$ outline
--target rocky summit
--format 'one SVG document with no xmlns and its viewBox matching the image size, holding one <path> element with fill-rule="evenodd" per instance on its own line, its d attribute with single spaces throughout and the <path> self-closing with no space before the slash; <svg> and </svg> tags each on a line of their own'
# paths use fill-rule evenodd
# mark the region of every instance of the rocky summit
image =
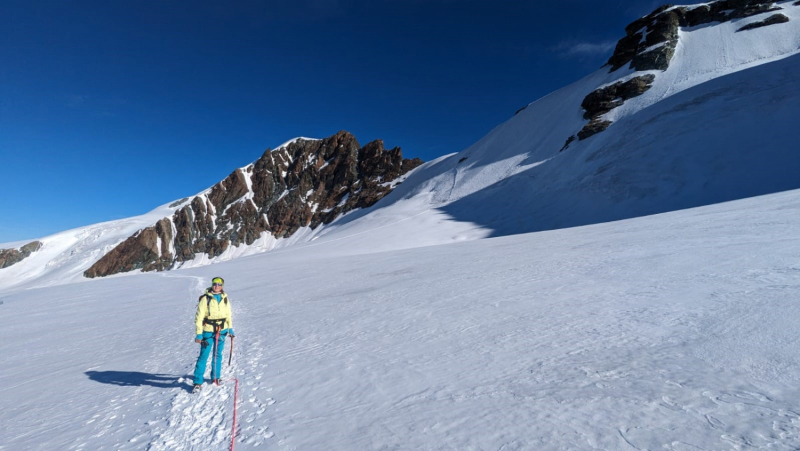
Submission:
<svg viewBox="0 0 800 451">
<path fill-rule="evenodd" d="M 400 182 L 400 178 L 423 162 L 419 159 L 404 159 L 400 147 L 387 150 L 381 140 L 373 141 L 362 147 L 351 133 L 342 131 L 330 137 L 320 140 L 297 139 L 275 150 L 268 149 L 257 161 L 232 173 L 225 179 L 199 195 L 179 201 L 180 208 L 171 216 L 163 218 L 153 225 L 138 231 L 106 254 L 83 273 L 87 278 L 100 277 L 133 270 L 154 271 L 167 270 L 204 254 L 211 258 L 219 256 L 231 246 L 251 245 L 266 232 L 277 238 L 289 237 L 302 227 L 314 228 L 329 223 L 342 214 L 356 209 L 370 207 L 391 191 Z"/>
</svg>

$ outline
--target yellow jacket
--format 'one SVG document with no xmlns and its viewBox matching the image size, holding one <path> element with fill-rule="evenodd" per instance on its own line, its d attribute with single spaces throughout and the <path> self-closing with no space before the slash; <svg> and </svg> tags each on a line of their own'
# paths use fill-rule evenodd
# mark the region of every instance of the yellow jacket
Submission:
<svg viewBox="0 0 800 451">
<path fill-rule="evenodd" d="M 221 292 L 221 301 L 217 302 L 212 291 L 208 288 L 205 293 L 200 297 L 195 318 L 196 335 L 200 336 L 205 332 L 213 332 L 215 328 L 210 324 L 204 324 L 204 319 L 214 320 L 225 319 L 222 329 L 232 329 L 231 305 L 226 293 Z M 210 297 L 210 302 L 207 298 Z"/>
</svg>

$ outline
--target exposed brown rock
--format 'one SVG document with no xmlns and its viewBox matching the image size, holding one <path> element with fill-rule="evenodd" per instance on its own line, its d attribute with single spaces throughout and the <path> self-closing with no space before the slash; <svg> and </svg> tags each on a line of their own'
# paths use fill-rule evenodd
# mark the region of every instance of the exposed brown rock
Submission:
<svg viewBox="0 0 800 451">
<path fill-rule="evenodd" d="M 0 269 L 11 266 L 21 261 L 40 249 L 44 244 L 36 240 L 25 245 L 18 249 L 0 249 Z"/>
<path fill-rule="evenodd" d="M 141 230 L 116 247 L 113 251 L 97 262 L 83 274 L 87 277 L 95 277 L 120 272 L 125 272 L 138 269 L 145 271 L 161 270 L 168 269 L 172 266 L 174 257 L 170 250 L 170 244 L 173 238 L 172 223 L 167 217 L 158 221 L 154 226 Z"/>
<path fill-rule="evenodd" d="M 400 148 L 386 149 L 380 139 L 361 147 L 352 134 L 342 131 L 324 140 L 299 140 L 275 151 L 267 150 L 257 161 L 243 169 L 238 169 L 210 190 L 207 196 L 197 196 L 188 204 L 176 211 L 171 218 L 164 218 L 154 226 L 141 231 L 104 256 L 84 274 L 88 277 L 97 277 L 140 268 L 145 271 L 169 269 L 204 253 L 212 258 L 221 255 L 230 246 L 251 245 L 266 232 L 278 238 L 291 236 L 301 227 L 315 227 L 332 221 L 342 213 L 371 206 L 391 191 L 397 178 L 422 164 L 420 159 L 404 159 Z M 156 247 L 157 237 L 161 238 L 162 248 Z M 170 241 L 174 248 L 174 256 L 169 250 Z M 252 189 L 248 191 L 248 178 Z"/>
<path fill-rule="evenodd" d="M 142 269 L 143 267 L 159 260 L 159 253 L 156 247 L 156 237 L 155 226 L 138 231 L 135 235 L 128 238 L 104 258 L 97 262 L 83 274 L 87 277 L 94 277 L 119 272 L 125 272 L 137 269 Z"/>
<path fill-rule="evenodd" d="M 248 189 L 244 174 L 241 169 L 237 169 L 224 180 L 213 187 L 211 192 L 208 197 L 212 204 L 218 209 L 220 209 L 246 194 Z"/>
<path fill-rule="evenodd" d="M 782 14 L 775 14 L 762 21 L 755 22 L 744 26 L 738 29 L 737 32 L 745 31 L 767 26 L 781 23 L 785 23 L 789 21 L 788 17 Z"/>
</svg>

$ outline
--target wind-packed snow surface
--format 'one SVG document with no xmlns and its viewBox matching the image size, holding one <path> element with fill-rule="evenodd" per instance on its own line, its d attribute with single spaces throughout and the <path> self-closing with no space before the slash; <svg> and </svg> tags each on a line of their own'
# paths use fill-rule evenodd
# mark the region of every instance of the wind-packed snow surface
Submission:
<svg viewBox="0 0 800 451">
<path fill-rule="evenodd" d="M 188 381 L 198 351 L 192 322 L 198 294 L 212 276 L 225 276 L 237 333 L 232 366 L 224 366 L 224 376 L 240 380 L 236 449 L 335 450 L 661 449 L 684 450 L 762 449 L 791 450 L 800 448 L 800 241 L 800 190 L 785 193 L 606 224 L 399 251 L 342 257 L 333 243 L 312 248 L 266 253 L 208 267 L 27 290 L 2 297 L 3 318 L 14 319 L 0 331 L 2 449 L 217 450 L 229 447 L 233 410 L 233 383 L 207 387 L 198 395 L 190 395 Z"/>
</svg>

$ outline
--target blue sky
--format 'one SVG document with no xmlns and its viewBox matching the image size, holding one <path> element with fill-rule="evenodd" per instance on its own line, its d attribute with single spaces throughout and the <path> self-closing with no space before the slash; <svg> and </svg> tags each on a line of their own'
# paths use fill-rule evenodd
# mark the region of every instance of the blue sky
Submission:
<svg viewBox="0 0 800 451">
<path fill-rule="evenodd" d="M 658 7 L 662 2 L 566 0 L 556 2 L 423 0 L 381 1 L 316 0 L 211 2 L 197 1 L 5 1 L 0 4 L 0 153 L 4 166 L 5 219 L 0 224 L 0 242 L 32 239 L 79 226 L 141 214 L 167 202 L 199 192 L 261 156 L 264 150 L 297 136 L 323 138 L 343 129 L 352 132 L 362 144 L 382 138 L 387 147 L 401 146 L 405 156 L 427 160 L 464 149 L 527 104 L 594 71 L 604 63 L 628 23 Z"/>
</svg>

